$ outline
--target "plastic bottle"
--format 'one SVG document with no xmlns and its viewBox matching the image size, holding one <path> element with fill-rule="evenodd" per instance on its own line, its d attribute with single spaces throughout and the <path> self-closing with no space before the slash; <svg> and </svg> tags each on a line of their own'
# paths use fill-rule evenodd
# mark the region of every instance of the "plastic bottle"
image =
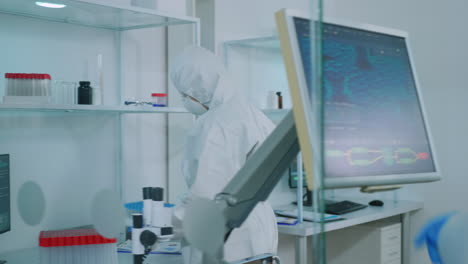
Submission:
<svg viewBox="0 0 468 264">
<path fill-rule="evenodd" d="M 163 107 L 167 106 L 167 94 L 165 93 L 153 93 L 151 94 L 152 98 L 153 107 Z"/>
<path fill-rule="evenodd" d="M 276 92 L 276 94 L 278 98 L 278 109 L 283 109 L 283 97 L 281 92 Z"/>
<path fill-rule="evenodd" d="M 78 88 L 78 104 L 87 105 L 91 105 L 93 102 L 93 89 L 90 85 L 90 82 L 88 81 L 81 81 L 79 82 L 80 86 Z"/>
</svg>

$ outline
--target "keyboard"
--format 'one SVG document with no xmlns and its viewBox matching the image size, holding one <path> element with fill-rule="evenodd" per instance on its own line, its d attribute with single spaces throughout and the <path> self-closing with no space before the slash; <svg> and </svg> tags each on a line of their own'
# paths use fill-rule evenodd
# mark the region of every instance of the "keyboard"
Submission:
<svg viewBox="0 0 468 264">
<path fill-rule="evenodd" d="M 365 205 L 353 202 L 347 200 L 343 200 L 345 201 L 336 202 L 329 204 L 326 205 L 326 213 L 329 214 L 340 215 L 356 211 L 367 207 L 367 205 Z"/>
</svg>

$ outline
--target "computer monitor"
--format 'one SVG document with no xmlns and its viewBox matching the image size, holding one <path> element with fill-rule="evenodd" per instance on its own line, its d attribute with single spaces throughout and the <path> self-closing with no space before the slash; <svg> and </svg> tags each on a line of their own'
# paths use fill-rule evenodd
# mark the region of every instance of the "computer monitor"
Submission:
<svg viewBox="0 0 468 264">
<path fill-rule="evenodd" d="M 9 155 L 5 154 L 0 156 L 0 234 L 10 231 L 11 225 L 10 199 L 10 168 Z"/>
<path fill-rule="evenodd" d="M 298 176 L 297 159 L 294 159 L 294 160 L 289 168 L 288 173 L 288 183 L 290 188 L 298 188 Z M 307 182 L 304 176 L 303 180 L 303 184 L 299 185 L 302 187 L 307 187 Z M 303 173 L 305 173 L 304 170 Z"/>
<path fill-rule="evenodd" d="M 420 93 L 408 45 L 408 34 L 402 31 L 367 25 L 325 19 L 321 26 L 322 34 L 322 66 L 323 144 L 323 161 L 324 183 L 326 188 L 337 188 L 403 184 L 434 181 L 439 180 L 438 169 Z M 293 104 L 294 115 L 300 143 L 308 178 L 308 183 L 312 183 L 313 149 L 319 142 L 313 142 L 314 113 L 310 99 L 313 95 L 314 77 L 312 70 L 311 29 L 311 20 L 304 15 L 292 10 L 283 10 L 277 13 L 277 21 Z"/>
</svg>

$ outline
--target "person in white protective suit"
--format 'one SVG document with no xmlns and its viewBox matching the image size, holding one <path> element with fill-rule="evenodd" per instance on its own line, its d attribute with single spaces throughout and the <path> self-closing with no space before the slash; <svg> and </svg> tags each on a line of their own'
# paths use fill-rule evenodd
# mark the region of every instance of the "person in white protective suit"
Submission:
<svg viewBox="0 0 468 264">
<path fill-rule="evenodd" d="M 235 93 L 240 89 L 232 86 L 222 63 L 214 54 L 207 50 L 199 47 L 191 47 L 186 49 L 180 54 L 171 68 L 170 77 L 177 90 L 181 93 L 185 108 L 198 117 L 187 138 L 185 153 L 182 168 L 189 190 L 189 196 L 195 196 L 208 199 L 214 199 L 224 188 L 241 168 L 249 157 L 267 137 L 274 128 L 273 123 L 260 111 L 244 99 L 241 94 Z M 225 244 L 224 251 L 224 259 L 229 262 L 266 253 L 276 254 L 278 241 L 278 235 L 276 219 L 272 208 L 268 202 L 263 202 L 258 204 L 241 227 L 232 232 Z M 183 249 L 185 263 L 201 263 L 201 252 L 193 248 L 188 247 Z M 177 208 L 175 217 L 182 218 L 184 214 Z"/>
</svg>

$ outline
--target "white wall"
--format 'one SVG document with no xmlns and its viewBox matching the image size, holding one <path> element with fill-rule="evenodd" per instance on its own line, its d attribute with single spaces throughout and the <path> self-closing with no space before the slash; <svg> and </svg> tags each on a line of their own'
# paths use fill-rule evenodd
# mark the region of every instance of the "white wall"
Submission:
<svg viewBox="0 0 468 264">
<path fill-rule="evenodd" d="M 270 92 L 282 92 L 283 100 L 283 108 L 288 109 L 292 108 L 287 79 L 282 56 L 279 48 L 265 48 L 265 49 L 254 47 L 239 47 L 230 45 L 224 47 L 224 57 L 226 62 L 226 66 L 236 82 L 237 87 L 241 90 L 254 105 L 261 109 L 269 109 L 268 101 Z"/>
<path fill-rule="evenodd" d="M 427 116 L 438 156 L 443 178 L 441 182 L 408 186 L 398 192 L 398 198 L 424 201 L 425 206 L 424 210 L 414 214 L 411 222 L 412 234 L 413 238 L 425 222 L 432 217 L 453 210 L 467 211 L 465 194 L 468 181 L 466 174 L 468 164 L 465 160 L 468 155 L 468 141 L 464 139 L 468 133 L 468 126 L 464 120 L 468 110 L 465 102 L 468 95 L 466 84 L 468 53 L 465 49 L 468 45 L 468 36 L 464 34 L 467 23 L 468 4 L 465 0 L 442 1 L 426 1 L 420 0 L 410 1 L 398 0 L 394 1 L 350 0 L 326 0 L 325 15 L 356 21 L 401 29 L 409 32 L 416 69 L 419 78 L 422 97 L 425 101 Z M 424 249 L 419 251 L 413 249 L 411 263 L 425 264 L 430 262 Z"/>
<path fill-rule="evenodd" d="M 167 135 L 166 130 L 167 122 L 166 115 L 142 114 L 124 116 L 123 142 L 124 150 L 124 179 L 123 184 L 125 188 L 124 199 L 127 203 L 142 200 L 142 193 L 141 188 L 147 186 L 156 186 L 165 187 L 167 175 Z M 124 91 L 123 100 L 134 98 L 138 100 L 151 101 L 151 93 L 166 93 L 167 84 L 165 28 L 150 28 L 123 32 L 122 50 L 123 54 L 122 66 L 125 77 L 123 83 Z"/>
<path fill-rule="evenodd" d="M 215 33 L 217 46 L 221 45 L 224 41 L 262 36 L 268 36 L 276 34 L 276 30 L 274 13 L 282 8 L 292 8 L 304 10 L 309 10 L 309 0 L 274 0 L 270 1 L 260 0 L 240 0 L 236 1 L 222 0 L 216 2 L 216 29 Z"/>
<path fill-rule="evenodd" d="M 115 189 L 120 159 L 118 154 L 120 142 L 118 116 L 113 114 L 31 113 L 2 113 L 0 115 L 0 153 L 10 153 L 11 164 L 12 231 L 0 236 L 0 253 L 21 248 L 37 246 L 38 233 L 42 230 L 61 229 L 75 226 L 91 224 L 90 208 L 94 195 L 102 189 Z M 96 83 L 97 54 L 103 54 L 104 68 L 104 103 L 114 105 L 120 104 L 118 97 L 120 74 L 118 59 L 120 38 L 116 32 L 44 21 L 1 14 L 0 19 L 0 75 L 9 72 L 29 72 L 50 73 L 53 79 L 75 81 L 88 79 Z M 145 185 L 166 185 L 166 120 L 163 115 L 125 117 L 123 156 L 125 198 L 130 202 L 141 198 L 141 187 Z M 149 96 L 149 92 L 164 92 L 166 88 L 165 35 L 163 30 L 148 29 L 122 34 L 124 57 L 122 68 L 126 76 L 124 84 L 124 98 Z M 42 223 L 33 227 L 27 226 L 20 217 L 17 205 L 17 196 L 20 186 L 27 181 L 36 181 L 45 194 L 46 210 Z M 0 82 L 0 92 L 4 87 L 4 82 Z"/>
</svg>

